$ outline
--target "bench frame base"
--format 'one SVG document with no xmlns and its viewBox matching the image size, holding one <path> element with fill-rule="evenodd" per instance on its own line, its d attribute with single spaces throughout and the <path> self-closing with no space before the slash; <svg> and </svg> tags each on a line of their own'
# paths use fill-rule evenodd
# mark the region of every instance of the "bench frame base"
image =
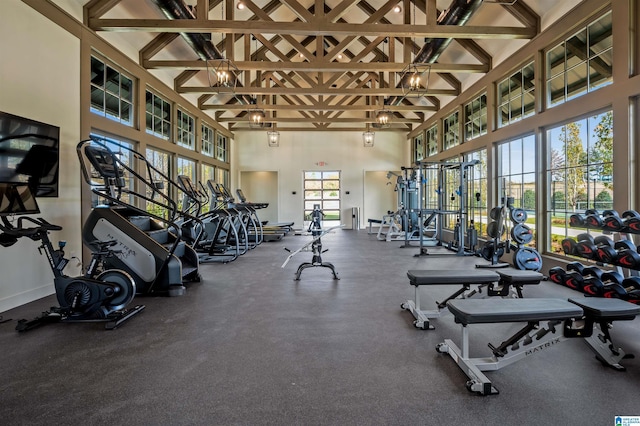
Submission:
<svg viewBox="0 0 640 426">
<path fill-rule="evenodd" d="M 563 322 L 556 320 L 551 321 L 531 322 L 497 348 L 490 345 L 494 353 L 491 357 L 483 358 L 470 358 L 469 353 L 469 326 L 461 325 L 462 330 L 461 339 L 462 348 L 458 347 L 451 339 L 446 339 L 435 347 L 439 353 L 448 353 L 469 379 L 466 384 L 468 390 L 483 396 L 500 393 L 482 371 L 495 371 L 514 363 L 529 356 L 534 355 L 554 346 L 561 342 L 570 338 L 583 338 L 585 342 L 594 352 L 597 358 L 602 364 L 620 371 L 626 370 L 619 362 L 626 358 L 633 358 L 632 354 L 627 354 L 621 349 L 615 347 L 608 332 L 611 321 L 599 321 L 599 327 L 594 327 L 594 320 L 590 318 L 583 318 L 576 321 L 569 319 Z"/>
</svg>

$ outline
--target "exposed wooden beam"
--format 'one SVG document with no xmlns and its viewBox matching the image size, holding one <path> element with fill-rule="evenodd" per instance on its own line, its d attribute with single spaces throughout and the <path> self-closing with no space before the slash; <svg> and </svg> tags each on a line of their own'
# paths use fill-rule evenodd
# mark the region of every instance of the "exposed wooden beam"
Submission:
<svg viewBox="0 0 640 426">
<path fill-rule="evenodd" d="M 455 38 L 488 39 L 530 39 L 536 35 L 535 29 L 518 27 L 474 26 L 373 24 L 356 24 L 332 23 L 325 20 L 308 23 L 302 22 L 272 22 L 254 21 L 249 27 L 245 21 L 229 21 L 211 20 L 204 22 L 192 19 L 106 19 L 90 18 L 89 27 L 95 31 L 144 32 L 211 32 L 237 34 L 250 34 L 255 33 L 305 35 L 344 35 L 414 37 Z"/>
<path fill-rule="evenodd" d="M 98 18 L 106 13 L 110 10 L 122 0 L 92 0 L 83 6 L 83 11 L 85 23 L 89 21 L 89 19 L 94 18 Z"/>
<path fill-rule="evenodd" d="M 338 72 L 353 71 L 376 72 L 381 71 L 388 72 L 401 71 L 408 65 L 404 63 L 374 62 L 368 63 L 357 62 L 355 63 L 347 62 L 270 62 L 241 61 L 233 63 L 242 71 L 246 70 L 279 71 L 285 70 L 313 72 Z M 207 69 L 206 62 L 199 60 L 145 60 L 142 65 L 148 69 L 178 68 L 191 69 Z M 485 73 L 489 71 L 489 66 L 482 64 L 451 64 L 435 63 L 431 65 L 431 71 L 436 72 L 477 73 Z"/>
<path fill-rule="evenodd" d="M 179 93 L 224 93 L 240 95 L 334 95 L 339 96 L 343 95 L 348 96 L 354 95 L 365 96 L 404 96 L 403 89 L 389 88 L 355 88 L 339 89 L 322 87 L 308 88 L 296 88 L 280 87 L 276 88 L 256 87 L 241 87 L 237 88 L 233 91 L 219 88 L 209 87 L 202 87 L 185 86 L 177 88 Z M 459 91 L 451 89 L 428 89 L 425 95 L 438 96 L 457 96 Z"/>
<path fill-rule="evenodd" d="M 299 104 L 295 105 L 289 104 L 267 104 L 258 102 L 254 107 L 267 111 L 296 111 L 300 110 L 313 111 L 370 111 L 374 109 L 374 106 L 362 104 L 344 105 L 315 104 L 313 105 Z M 217 105 L 200 103 L 199 107 L 204 110 L 229 111 L 247 111 L 248 105 L 228 104 L 219 104 Z M 397 106 L 385 107 L 391 111 L 408 112 L 431 111 L 438 111 L 434 106 L 395 105 Z M 213 95 L 204 95 L 210 97 Z"/>
<path fill-rule="evenodd" d="M 266 116 L 264 120 L 265 123 L 347 123 L 352 123 L 375 122 L 375 118 L 361 117 L 356 117 L 344 118 L 324 116 L 310 117 L 276 117 L 278 118 Z M 233 122 L 237 123 L 246 122 L 250 122 L 250 118 L 246 115 L 241 118 L 237 117 L 221 117 L 217 120 L 220 122 Z M 410 119 L 394 116 L 392 120 L 395 123 L 422 123 L 422 120 L 418 119 Z"/>
</svg>

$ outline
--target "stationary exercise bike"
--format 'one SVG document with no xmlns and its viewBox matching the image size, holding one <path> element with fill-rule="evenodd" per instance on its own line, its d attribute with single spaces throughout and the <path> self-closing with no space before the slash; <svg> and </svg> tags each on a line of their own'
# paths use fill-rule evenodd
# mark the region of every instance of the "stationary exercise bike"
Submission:
<svg viewBox="0 0 640 426">
<path fill-rule="evenodd" d="M 85 275 L 77 277 L 69 277 L 62 272 L 68 263 L 64 251 L 65 242 L 59 242 L 59 248 L 55 250 L 48 236 L 49 231 L 60 231 L 62 227 L 52 224 L 41 218 L 34 218 L 27 216 L 20 216 L 13 224 L 7 217 L 17 214 L 32 214 L 40 212 L 28 185 L 19 183 L 0 183 L 0 205 L 2 205 L 0 231 L 0 245 L 7 247 L 12 245 L 20 238 L 25 237 L 41 242 L 38 251 L 45 254 L 53 273 L 56 296 L 60 306 L 52 308 L 33 320 L 20 320 L 15 328 L 19 332 L 26 331 L 47 323 L 60 322 L 105 322 L 105 329 L 113 329 L 143 310 L 146 306 L 140 305 L 130 309 L 124 309 L 134 299 L 136 287 L 134 280 L 124 271 L 115 269 L 101 270 L 102 260 L 114 254 L 109 249 L 111 242 L 104 243 L 100 249 L 94 254 Z"/>
</svg>

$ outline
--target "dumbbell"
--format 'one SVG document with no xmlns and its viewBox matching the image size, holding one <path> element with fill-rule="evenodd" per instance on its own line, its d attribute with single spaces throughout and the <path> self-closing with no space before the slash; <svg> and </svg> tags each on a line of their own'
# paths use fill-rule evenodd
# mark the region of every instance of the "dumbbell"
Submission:
<svg viewBox="0 0 640 426">
<path fill-rule="evenodd" d="M 575 213 L 570 215 L 569 220 L 569 226 L 572 227 L 584 227 L 585 225 L 585 216 L 581 214 L 577 213 Z"/>
<path fill-rule="evenodd" d="M 618 251 L 618 255 L 615 264 L 621 266 L 628 268 L 635 269 L 640 269 L 640 256 L 635 245 L 632 241 L 628 240 L 619 240 L 614 246 Z"/>
<path fill-rule="evenodd" d="M 571 262 L 567 264 L 566 269 L 568 271 L 574 271 L 579 273 L 582 275 L 585 268 L 585 267 L 586 266 L 579 262 Z"/>
<path fill-rule="evenodd" d="M 599 279 L 601 279 L 601 278 L 603 274 L 605 272 L 596 266 L 590 266 L 588 267 L 584 267 L 582 274 L 585 277 L 595 277 Z"/>
<path fill-rule="evenodd" d="M 631 276 L 633 277 L 628 277 L 623 280 L 621 284 L 625 289 L 628 293 L 629 292 L 637 290 L 640 290 L 640 277 L 636 276 Z"/>
<path fill-rule="evenodd" d="M 598 297 L 602 297 L 604 290 L 604 285 L 601 279 L 596 276 L 590 276 L 584 279 L 584 283 L 582 288 L 582 292 L 590 296 Z"/>
<path fill-rule="evenodd" d="M 572 238 L 569 237 L 562 240 L 561 245 L 563 250 L 566 255 L 578 255 L 578 253 L 576 247 L 576 240 Z"/>
<path fill-rule="evenodd" d="M 578 255 L 584 258 L 589 259 L 594 259 L 595 257 L 597 248 L 594 241 L 594 237 L 586 233 L 582 233 L 584 234 L 580 234 L 576 237 L 577 241 L 575 245 L 575 250 Z"/>
<path fill-rule="evenodd" d="M 634 210 L 626 210 L 622 215 L 625 220 L 625 226 L 628 231 L 634 233 L 640 233 L 640 213 Z"/>
<path fill-rule="evenodd" d="M 636 276 L 631 276 L 633 277 L 628 277 L 623 280 L 622 285 L 625 289 L 627 293 L 627 297 L 624 299 L 630 302 L 636 304 L 640 304 L 640 277 Z"/>
<path fill-rule="evenodd" d="M 596 251 L 594 257 L 598 261 L 605 263 L 613 264 L 617 259 L 619 254 L 615 247 L 613 240 L 607 236 L 602 235 L 594 238 L 594 243 L 596 247 Z"/>
<path fill-rule="evenodd" d="M 630 292 L 628 292 L 627 297 L 625 300 L 631 303 L 638 304 L 640 304 L 640 290 L 634 290 Z"/>
<path fill-rule="evenodd" d="M 576 277 L 572 276 L 574 280 L 570 285 L 586 294 L 593 296 L 601 296 L 604 285 L 600 278 L 604 272 L 601 269 L 595 266 L 586 266 L 578 262 L 572 262 L 567 265 L 567 269 L 581 274 L 583 278 L 581 281 Z"/>
<path fill-rule="evenodd" d="M 624 214 L 628 212 L 624 212 L 622 217 L 614 210 L 607 210 L 603 213 L 602 228 L 614 232 L 626 232 L 626 220 Z"/>
<path fill-rule="evenodd" d="M 624 281 L 624 277 L 619 273 L 615 271 L 610 271 L 602 274 L 602 281 L 604 285 L 602 296 L 606 298 L 615 298 L 626 299 L 628 294 L 622 283 Z"/>
<path fill-rule="evenodd" d="M 587 228 L 602 228 L 602 218 L 600 214 L 597 210 L 593 209 L 589 209 L 585 211 L 584 224 Z"/>
<path fill-rule="evenodd" d="M 561 285 L 565 285 L 566 276 L 567 272 L 561 267 L 552 267 L 551 269 L 550 267 L 548 274 L 550 280 L 555 283 Z"/>
</svg>

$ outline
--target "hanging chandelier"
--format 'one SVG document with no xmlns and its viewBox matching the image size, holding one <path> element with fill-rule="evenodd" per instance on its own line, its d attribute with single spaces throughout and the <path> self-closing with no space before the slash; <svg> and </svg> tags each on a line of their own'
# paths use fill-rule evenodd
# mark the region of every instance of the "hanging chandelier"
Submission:
<svg viewBox="0 0 640 426">
<path fill-rule="evenodd" d="M 241 74 L 236 65 L 230 59 L 217 59 L 215 60 L 207 60 L 206 63 L 209 86 L 219 93 L 234 93 L 238 83 L 239 77 Z"/>
<path fill-rule="evenodd" d="M 408 97 L 414 96 L 417 97 L 422 97 L 427 95 L 429 87 L 431 68 L 431 64 L 412 63 L 403 69 L 400 75 L 400 85 L 403 92 L 403 96 Z"/>
</svg>

